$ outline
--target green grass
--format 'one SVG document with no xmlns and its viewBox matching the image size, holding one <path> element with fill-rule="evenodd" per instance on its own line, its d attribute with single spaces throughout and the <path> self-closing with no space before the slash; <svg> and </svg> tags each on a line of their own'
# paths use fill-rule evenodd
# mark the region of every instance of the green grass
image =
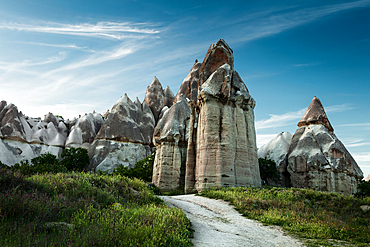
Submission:
<svg viewBox="0 0 370 247">
<path fill-rule="evenodd" d="M 256 188 L 233 188 L 211 189 L 202 191 L 200 195 L 211 198 L 222 199 L 233 204 L 238 211 L 248 218 L 257 220 L 267 225 L 275 225 L 282 226 L 284 230 L 288 231 L 304 240 L 308 246 L 344 246 L 345 244 L 357 246 L 370 246 L 370 210 L 365 212 L 359 207 L 362 205 L 370 205 L 370 197 L 366 197 L 359 199 L 353 196 L 332 193 L 320 192 L 309 189 L 283 188 L 274 188 L 268 187 L 260 189 Z"/>
<path fill-rule="evenodd" d="M 142 180 L 128 178 L 123 176 L 92 173 L 81 173 L 75 172 L 38 174 L 26 176 L 17 171 L 8 168 L 0 170 L 0 246 L 192 246 L 190 239 L 192 235 L 190 223 L 183 212 L 177 209 L 167 207 L 161 200 L 157 198 Z M 51 222 L 65 222 L 72 226 L 47 226 Z"/>
</svg>

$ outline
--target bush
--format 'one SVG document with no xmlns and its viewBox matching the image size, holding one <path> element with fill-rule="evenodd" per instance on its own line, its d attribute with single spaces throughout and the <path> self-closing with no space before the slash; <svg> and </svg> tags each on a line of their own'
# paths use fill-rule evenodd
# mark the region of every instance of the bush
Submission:
<svg viewBox="0 0 370 247">
<path fill-rule="evenodd" d="M 268 159 L 263 158 L 259 158 L 258 160 L 259 162 L 259 166 L 261 179 L 263 184 L 266 185 L 272 185 L 273 182 L 278 183 L 280 180 L 280 174 L 277 168 L 275 161 Z"/>
<path fill-rule="evenodd" d="M 154 160 L 155 156 L 155 152 L 152 153 L 152 154 L 142 160 L 138 161 L 135 165 L 135 166 L 131 168 L 123 166 L 122 164 L 120 165 L 115 169 L 114 168 L 113 174 L 119 174 L 123 176 L 126 176 L 130 178 L 137 178 L 141 179 L 145 181 L 151 181 L 152 179 Z"/>
<path fill-rule="evenodd" d="M 44 153 L 46 154 L 42 154 L 38 157 L 31 159 L 31 163 L 27 160 L 19 162 L 21 163 L 16 163 L 13 167 L 13 169 L 20 171 L 22 174 L 26 175 L 30 175 L 38 173 L 45 173 L 50 172 L 54 173 L 63 172 L 67 172 L 67 168 L 59 162 L 58 158 L 54 155 L 49 153 Z"/>
<path fill-rule="evenodd" d="M 357 194 L 356 192 L 355 196 L 360 198 L 365 197 L 370 197 L 370 181 L 366 181 L 362 180 L 359 184 L 357 190 Z"/>
<path fill-rule="evenodd" d="M 75 171 L 82 171 L 89 163 L 89 158 L 87 150 L 82 148 L 75 148 L 71 147 L 73 148 L 64 149 L 61 155 L 62 160 L 61 161 L 62 165 L 63 165 L 70 171 L 74 170 Z"/>
</svg>

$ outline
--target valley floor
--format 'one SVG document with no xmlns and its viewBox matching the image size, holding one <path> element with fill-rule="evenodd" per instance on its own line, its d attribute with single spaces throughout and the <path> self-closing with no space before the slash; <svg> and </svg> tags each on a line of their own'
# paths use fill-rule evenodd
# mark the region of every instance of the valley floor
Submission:
<svg viewBox="0 0 370 247">
<path fill-rule="evenodd" d="M 257 221 L 248 219 L 244 217 L 225 201 L 212 199 L 193 195 L 182 195 L 180 196 L 160 196 L 169 206 L 173 206 L 182 209 L 192 223 L 193 229 L 195 230 L 194 234 L 193 243 L 195 247 L 208 246 L 256 246 L 273 247 L 281 246 L 288 247 L 303 246 L 299 241 L 285 234 L 279 227 L 273 226 L 264 226 Z"/>
</svg>

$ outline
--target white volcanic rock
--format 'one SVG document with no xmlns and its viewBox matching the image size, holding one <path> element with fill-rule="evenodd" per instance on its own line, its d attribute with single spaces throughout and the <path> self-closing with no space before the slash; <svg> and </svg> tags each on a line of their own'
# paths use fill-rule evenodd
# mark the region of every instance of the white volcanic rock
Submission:
<svg viewBox="0 0 370 247">
<path fill-rule="evenodd" d="M 3 138 L 10 140 L 16 140 L 22 142 L 29 142 L 32 135 L 32 130 L 21 111 L 19 113 L 17 107 L 13 104 L 6 105 L 6 101 L 2 101 L 1 106 L 2 109 L 0 113 L 0 127 L 1 133 Z"/>
<path fill-rule="evenodd" d="M 314 122 L 302 124 L 302 120 L 298 123 L 301 127 L 297 129 L 292 139 L 287 156 L 287 171 L 289 172 L 292 186 L 300 188 L 311 188 L 322 191 L 333 191 L 348 194 L 352 194 L 356 192 L 358 183 L 363 177 L 362 171 L 346 148 L 334 133 L 330 123 L 326 116 L 324 109 L 319 100 L 315 97 L 312 101 L 307 111 L 304 115 L 305 119 L 315 119 Z M 321 116 L 314 116 L 318 114 Z"/>
<path fill-rule="evenodd" d="M 111 171 L 120 164 L 127 165 L 133 165 L 138 161 L 146 157 L 151 154 L 151 145 L 155 122 L 153 114 L 146 102 L 141 103 L 138 99 L 133 103 L 126 93 L 125 95 L 114 104 L 110 113 L 100 129 L 89 149 L 90 165 L 85 169 L 90 170 L 98 169 Z M 123 158 L 127 155 L 127 159 Z"/>
<path fill-rule="evenodd" d="M 92 164 L 99 164 L 93 169 L 111 172 L 121 164 L 125 166 L 132 167 L 136 164 L 136 162 L 148 156 L 153 152 L 150 146 L 137 143 L 119 142 L 111 140 L 97 139 L 99 140 L 95 140 L 89 148 L 89 154 L 90 160 Z"/>
<path fill-rule="evenodd" d="M 197 132 L 196 162 L 195 169 L 195 189 L 199 191 L 209 187 L 252 186 L 261 186 L 257 154 L 256 139 L 253 110 L 255 106 L 255 101 L 250 95 L 244 83 L 238 75 L 232 70 L 232 66 L 224 64 L 214 71 L 199 89 L 198 95 L 199 113 Z"/>
<path fill-rule="evenodd" d="M 66 141 L 66 147 L 76 147 L 74 148 L 80 147 L 88 149 L 101 127 L 104 121 L 101 115 L 97 113 L 89 113 L 79 118 L 71 129 L 71 131 Z"/>
<path fill-rule="evenodd" d="M 169 190 L 175 189 L 180 186 L 184 186 L 185 182 L 186 157 L 187 153 L 187 145 L 189 128 L 190 113 L 190 109 L 186 98 L 182 94 L 180 101 L 171 106 L 171 108 L 165 112 L 154 130 L 153 138 L 153 142 L 156 148 L 156 152 L 153 170 L 153 183 L 158 187 L 162 189 Z"/>
<path fill-rule="evenodd" d="M 8 140 L 0 139 L 0 161 L 6 165 L 11 166 L 23 160 L 30 160 L 43 154 L 48 152 L 60 158 L 61 152 L 62 154 L 63 149 L 59 147 L 45 145 L 37 144 L 33 144 L 16 141 L 12 140 Z"/>
<path fill-rule="evenodd" d="M 258 158 L 262 158 L 274 160 L 278 168 L 283 164 L 287 154 L 293 136 L 291 133 L 287 132 L 283 132 L 279 134 L 274 138 L 267 143 L 258 149 Z"/>
</svg>

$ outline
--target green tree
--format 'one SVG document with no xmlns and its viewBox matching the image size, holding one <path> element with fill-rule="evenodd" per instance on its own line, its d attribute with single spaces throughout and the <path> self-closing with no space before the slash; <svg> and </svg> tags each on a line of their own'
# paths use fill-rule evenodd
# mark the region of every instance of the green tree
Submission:
<svg viewBox="0 0 370 247">
<path fill-rule="evenodd" d="M 366 197 L 370 196 L 370 181 L 367 181 L 361 180 L 359 184 L 358 183 L 357 193 L 354 195 L 357 197 L 361 197 L 359 198 Z"/>
<path fill-rule="evenodd" d="M 61 155 L 62 161 L 61 159 L 61 164 L 65 166 L 68 170 L 82 171 L 89 163 L 89 158 L 87 150 L 82 148 L 75 148 L 71 147 L 73 148 L 68 148 L 64 149 Z"/>
<path fill-rule="evenodd" d="M 262 182 L 262 184 L 267 185 L 272 185 L 274 182 L 277 183 L 280 181 L 280 174 L 277 168 L 275 161 L 274 161 L 270 159 L 263 158 L 259 158 L 258 160 L 259 162 L 260 174 Z"/>
<path fill-rule="evenodd" d="M 152 154 L 142 160 L 138 161 L 135 165 L 135 166 L 131 168 L 123 166 L 122 164 L 120 165 L 115 169 L 114 168 L 113 174 L 119 174 L 130 178 L 134 178 L 135 177 L 143 180 L 148 182 L 152 180 L 153 168 L 155 156 L 155 152 L 152 153 Z"/>
</svg>

